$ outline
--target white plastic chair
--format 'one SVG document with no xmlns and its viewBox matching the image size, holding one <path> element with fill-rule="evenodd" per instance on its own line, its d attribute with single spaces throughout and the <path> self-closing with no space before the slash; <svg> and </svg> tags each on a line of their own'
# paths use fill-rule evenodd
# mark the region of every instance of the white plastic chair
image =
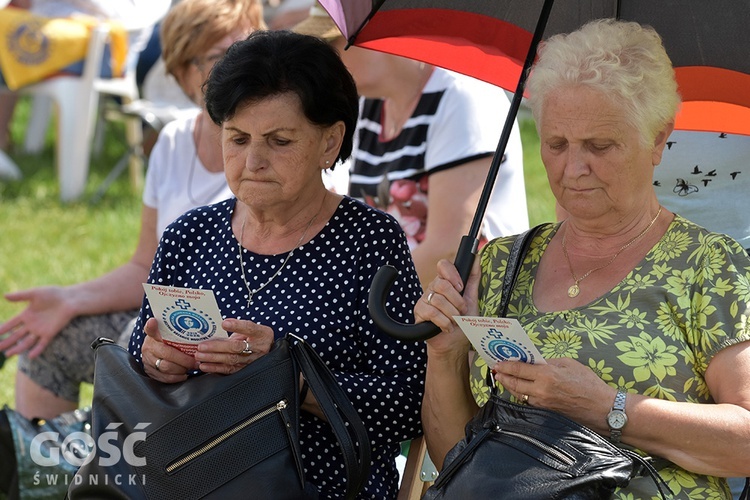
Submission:
<svg viewBox="0 0 750 500">
<path fill-rule="evenodd" d="M 60 187 L 60 196 L 63 201 L 72 201 L 80 197 L 85 189 L 98 110 L 100 93 L 119 96 L 125 104 L 135 101 L 139 96 L 135 75 L 135 65 L 129 65 L 122 77 L 114 78 L 101 78 L 101 72 L 104 49 L 109 36 L 109 27 L 103 23 L 92 30 L 82 75 L 61 75 L 18 89 L 19 93 L 35 96 L 26 135 L 24 147 L 27 152 L 37 152 L 42 149 L 46 130 L 49 120 L 50 100 L 57 105 L 56 163 Z M 132 149 L 142 144 L 142 133 L 140 119 L 133 117 L 126 122 L 126 135 L 128 144 Z M 132 155 L 130 159 L 131 180 L 136 187 L 141 187 L 143 179 L 143 161 L 138 155 Z"/>
<path fill-rule="evenodd" d="M 22 176 L 21 172 L 19 168 L 11 158 L 7 156 L 4 152 L 0 150 L 0 180 L 5 179 L 15 180 L 19 180 Z"/>
</svg>

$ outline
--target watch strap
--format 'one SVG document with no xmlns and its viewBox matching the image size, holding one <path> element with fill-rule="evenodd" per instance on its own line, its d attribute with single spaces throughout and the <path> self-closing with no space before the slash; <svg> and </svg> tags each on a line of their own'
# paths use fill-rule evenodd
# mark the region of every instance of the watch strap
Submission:
<svg viewBox="0 0 750 500">
<path fill-rule="evenodd" d="M 627 393 L 624 389 L 618 389 L 616 394 L 611 412 L 620 412 L 627 418 L 625 412 L 625 408 Z M 615 428 L 610 425 L 610 441 L 616 444 L 620 442 L 622 434 L 622 428 Z M 608 425 L 609 423 L 609 417 L 608 419 Z"/>
<path fill-rule="evenodd" d="M 614 400 L 613 409 L 623 411 L 625 410 L 625 406 L 627 393 L 624 389 L 618 389 L 617 393 Z"/>
</svg>

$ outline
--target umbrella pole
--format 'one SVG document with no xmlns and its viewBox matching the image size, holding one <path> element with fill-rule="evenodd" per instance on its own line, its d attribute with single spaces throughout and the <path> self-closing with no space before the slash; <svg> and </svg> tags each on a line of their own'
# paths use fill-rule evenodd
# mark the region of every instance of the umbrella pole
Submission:
<svg viewBox="0 0 750 500">
<path fill-rule="evenodd" d="M 512 128 L 520 107 L 529 71 L 535 59 L 537 48 L 543 36 L 554 0 L 545 0 L 532 39 L 500 138 L 497 148 L 494 154 L 470 229 L 469 234 L 462 237 L 454 263 L 464 283 L 468 280 L 478 248 L 480 230 L 486 210 L 502 161 Z M 368 309 L 375 324 L 389 335 L 400 340 L 415 341 L 427 340 L 440 333 L 440 328 L 430 322 L 412 325 L 401 323 L 390 318 L 385 308 L 385 304 L 389 291 L 399 272 L 392 266 L 387 265 L 380 268 L 374 276 L 368 299 Z"/>
<path fill-rule="evenodd" d="M 521 73 L 506 119 L 497 148 L 493 157 L 468 236 L 477 240 L 489 200 L 491 196 L 513 126 L 518 113 L 523 96 L 529 71 L 536 56 L 536 50 L 543 34 L 554 0 L 546 0 L 539 18 Z"/>
</svg>

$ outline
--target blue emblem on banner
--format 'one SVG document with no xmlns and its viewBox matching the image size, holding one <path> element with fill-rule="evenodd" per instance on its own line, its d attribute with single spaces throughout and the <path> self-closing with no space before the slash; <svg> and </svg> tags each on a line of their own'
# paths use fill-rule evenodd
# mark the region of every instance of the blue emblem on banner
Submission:
<svg viewBox="0 0 750 500">
<path fill-rule="evenodd" d="M 47 60 L 50 56 L 50 41 L 42 32 L 42 23 L 35 21 L 30 21 L 21 24 L 15 29 L 10 32 L 8 36 L 8 46 L 10 51 L 19 62 L 28 65 L 37 65 Z"/>
</svg>

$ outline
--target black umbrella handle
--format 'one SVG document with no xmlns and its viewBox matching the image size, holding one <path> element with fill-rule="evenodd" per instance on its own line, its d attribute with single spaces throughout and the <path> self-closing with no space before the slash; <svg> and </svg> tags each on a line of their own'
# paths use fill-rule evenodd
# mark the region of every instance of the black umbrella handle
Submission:
<svg viewBox="0 0 750 500">
<path fill-rule="evenodd" d="M 368 300 L 368 309 L 373 320 L 377 326 L 389 335 L 397 339 L 407 341 L 422 341 L 431 338 L 440 333 L 440 328 L 430 322 L 415 324 L 407 324 L 396 321 L 388 315 L 385 306 L 389 291 L 398 274 L 398 270 L 394 266 L 387 265 L 380 268 L 376 273 L 372 282 Z M 454 262 L 463 282 L 466 283 L 470 274 L 478 248 L 478 240 L 467 235 L 463 236 Z"/>
</svg>

